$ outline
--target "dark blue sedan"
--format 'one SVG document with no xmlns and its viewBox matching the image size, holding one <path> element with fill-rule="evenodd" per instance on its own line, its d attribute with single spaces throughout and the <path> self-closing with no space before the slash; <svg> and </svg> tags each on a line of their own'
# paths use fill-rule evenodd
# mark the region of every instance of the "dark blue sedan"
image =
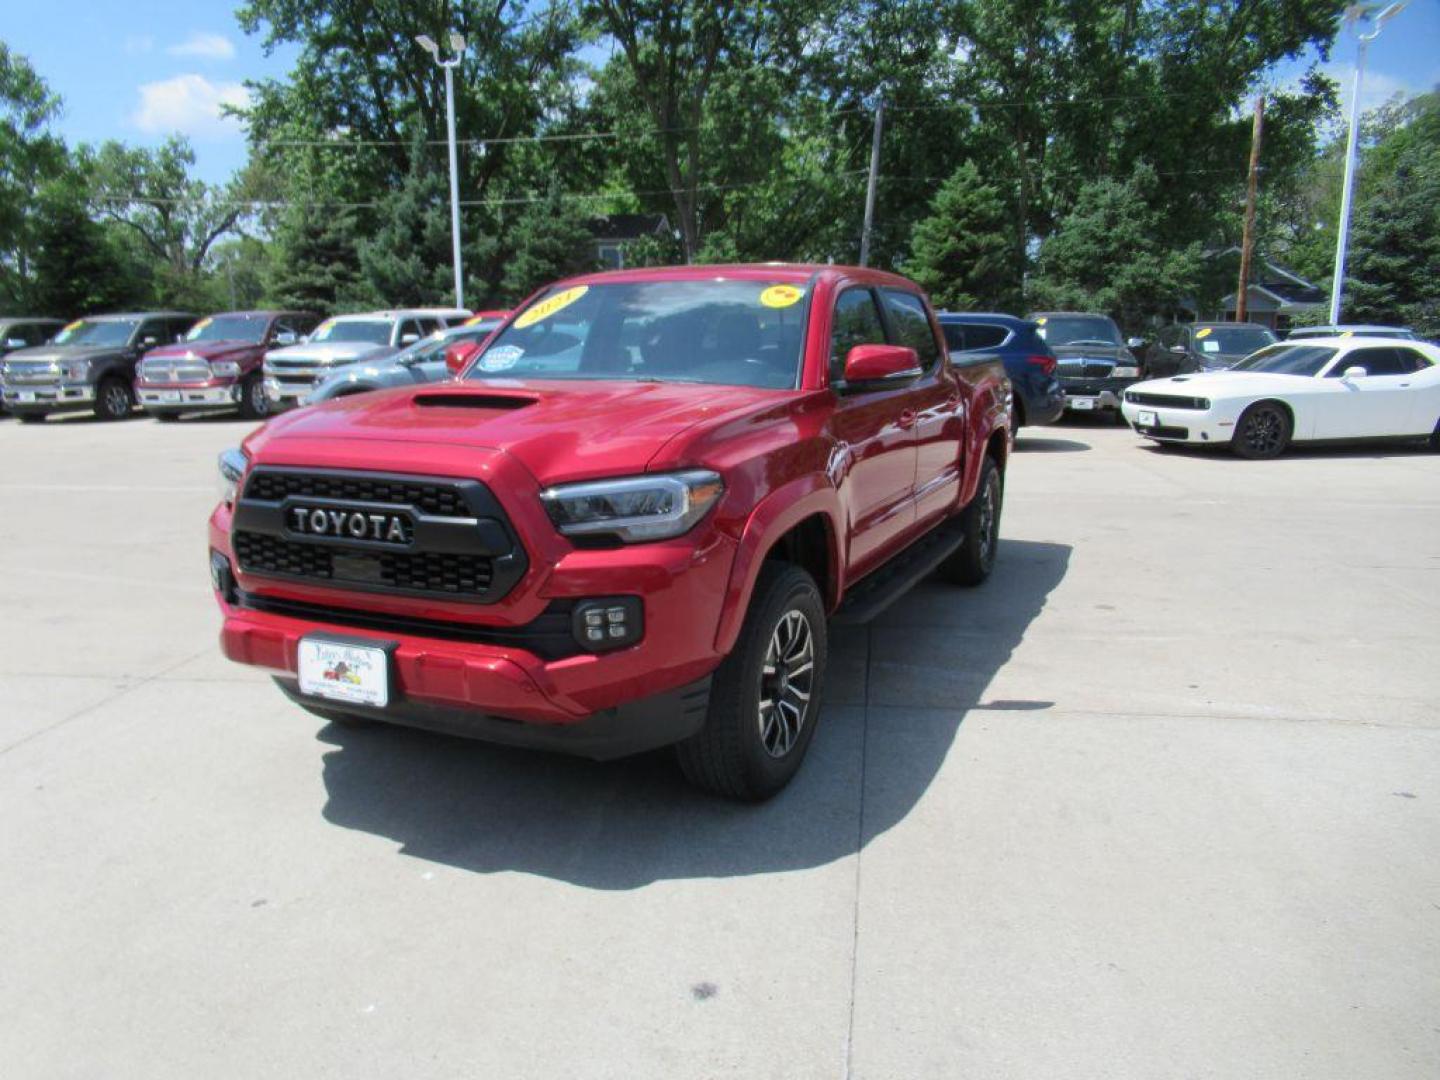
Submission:
<svg viewBox="0 0 1440 1080">
<path fill-rule="evenodd" d="M 1064 394 L 1056 375 L 1057 359 L 1050 347 L 1037 332 L 1037 323 L 1006 314 L 940 312 L 937 316 L 954 363 L 962 365 L 968 352 L 999 356 L 1012 383 L 1014 398 L 1015 426 L 1050 424 L 1059 419 L 1064 411 Z"/>
</svg>

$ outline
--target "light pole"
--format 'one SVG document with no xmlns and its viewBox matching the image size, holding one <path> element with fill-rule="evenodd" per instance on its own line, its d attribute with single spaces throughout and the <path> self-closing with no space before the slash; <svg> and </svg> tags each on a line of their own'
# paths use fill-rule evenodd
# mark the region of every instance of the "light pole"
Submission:
<svg viewBox="0 0 1440 1080">
<path fill-rule="evenodd" d="M 438 44 L 429 35 L 418 35 L 416 40 L 444 70 L 446 97 L 452 237 L 452 253 L 454 276 L 455 304 L 458 309 L 464 307 L 458 187 L 456 129 L 454 106 L 453 73 L 461 61 L 466 43 L 462 34 L 452 31 L 447 38 L 454 55 L 448 59 L 441 59 Z"/>
<path fill-rule="evenodd" d="M 1341 301 L 1352 204 L 1360 107 L 1360 96 L 1365 62 L 1369 43 L 1378 37 L 1384 24 L 1400 12 L 1406 5 L 1407 0 L 1401 0 L 1389 4 L 1371 17 L 1375 5 L 1352 4 L 1346 11 L 1346 21 L 1354 26 L 1362 19 L 1370 19 L 1374 28 L 1367 34 L 1357 33 L 1358 55 L 1352 91 L 1336 253 L 1330 301 L 1329 320 L 1332 325 L 1340 322 Z"/>
</svg>

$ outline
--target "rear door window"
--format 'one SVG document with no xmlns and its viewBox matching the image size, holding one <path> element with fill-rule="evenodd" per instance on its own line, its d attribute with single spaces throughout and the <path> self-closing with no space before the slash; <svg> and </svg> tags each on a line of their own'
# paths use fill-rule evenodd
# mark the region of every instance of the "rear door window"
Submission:
<svg viewBox="0 0 1440 1080">
<path fill-rule="evenodd" d="M 1404 372 L 1411 373 L 1422 370 L 1430 366 L 1430 362 L 1421 354 L 1415 350 L 1407 348 L 1398 348 L 1395 350 Z"/>
<path fill-rule="evenodd" d="M 952 353 L 965 351 L 966 347 L 968 326 L 949 322 L 941 324 L 941 330 L 947 347 Z"/>
<path fill-rule="evenodd" d="M 965 351 L 972 351 L 995 348 L 1001 346 L 1010 335 L 1010 329 L 1001 325 L 987 324 L 971 324 L 966 327 L 966 346 Z"/>
<path fill-rule="evenodd" d="M 1358 366 L 1365 368 L 1367 376 L 1383 376 L 1404 374 L 1407 370 L 1402 365 L 1396 349 L 1386 348 L 1373 348 L 1356 350 L 1341 357 L 1326 376 L 1335 378 L 1342 377 L 1347 369 Z"/>
<path fill-rule="evenodd" d="M 916 295 L 894 289 L 882 289 L 891 343 L 910 347 L 916 351 L 922 370 L 928 373 L 934 368 L 939 358 L 939 348 L 923 301 Z"/>
</svg>

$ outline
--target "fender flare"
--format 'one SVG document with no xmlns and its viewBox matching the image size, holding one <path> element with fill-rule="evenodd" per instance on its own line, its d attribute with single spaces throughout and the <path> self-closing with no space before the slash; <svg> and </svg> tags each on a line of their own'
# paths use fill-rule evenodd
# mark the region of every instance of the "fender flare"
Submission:
<svg viewBox="0 0 1440 1080">
<path fill-rule="evenodd" d="M 717 652 L 728 655 L 737 640 L 761 567 L 767 555 L 779 538 L 805 519 L 820 514 L 827 522 L 829 581 L 818 582 L 831 608 L 838 602 L 842 586 L 841 523 L 843 518 L 837 492 L 824 475 L 809 475 L 792 481 L 773 491 L 758 504 L 750 515 L 738 543 L 722 606 L 715 642 Z"/>
</svg>

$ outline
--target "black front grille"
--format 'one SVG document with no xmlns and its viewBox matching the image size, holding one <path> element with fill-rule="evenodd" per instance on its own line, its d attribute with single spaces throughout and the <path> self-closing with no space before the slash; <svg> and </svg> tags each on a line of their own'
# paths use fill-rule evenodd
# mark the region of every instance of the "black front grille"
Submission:
<svg viewBox="0 0 1440 1080">
<path fill-rule="evenodd" d="M 1153 426 L 1143 427 L 1137 424 L 1134 428 L 1142 434 L 1162 439 L 1173 439 L 1184 440 L 1189 438 L 1189 432 L 1187 428 L 1171 426 Z"/>
<path fill-rule="evenodd" d="M 442 517 L 473 517 L 472 512 L 455 486 L 430 483 L 375 478 L 345 474 L 299 473 L 266 470 L 254 473 L 247 484 L 244 498 L 277 502 L 291 496 L 339 499 L 360 502 L 413 506 L 426 514 Z"/>
<path fill-rule="evenodd" d="M 483 593 L 491 586 L 494 564 L 489 556 L 433 552 L 397 553 L 361 551 L 296 542 L 264 534 L 238 531 L 233 536 L 234 549 L 242 570 L 258 574 L 304 578 L 341 585 L 350 584 L 406 591 L 467 597 Z"/>
<path fill-rule="evenodd" d="M 1128 403 L 1178 409 L 1197 410 L 1209 409 L 1209 401 L 1203 398 L 1132 391 L 1127 391 L 1124 398 Z"/>
<path fill-rule="evenodd" d="M 1090 363 L 1069 363 L 1061 361 L 1057 367 L 1057 376 L 1061 378 L 1077 378 L 1100 379 L 1109 378 L 1112 374 L 1114 365 L 1108 362 Z"/>
<path fill-rule="evenodd" d="M 241 592 L 238 597 L 238 604 L 245 609 L 330 624 L 336 627 L 433 638 L 440 640 L 494 645 L 524 649 L 547 661 L 577 655 L 583 652 L 572 632 L 572 600 L 555 600 L 532 622 L 518 626 L 485 626 L 453 621 L 417 618 L 267 597 Z"/>
</svg>

